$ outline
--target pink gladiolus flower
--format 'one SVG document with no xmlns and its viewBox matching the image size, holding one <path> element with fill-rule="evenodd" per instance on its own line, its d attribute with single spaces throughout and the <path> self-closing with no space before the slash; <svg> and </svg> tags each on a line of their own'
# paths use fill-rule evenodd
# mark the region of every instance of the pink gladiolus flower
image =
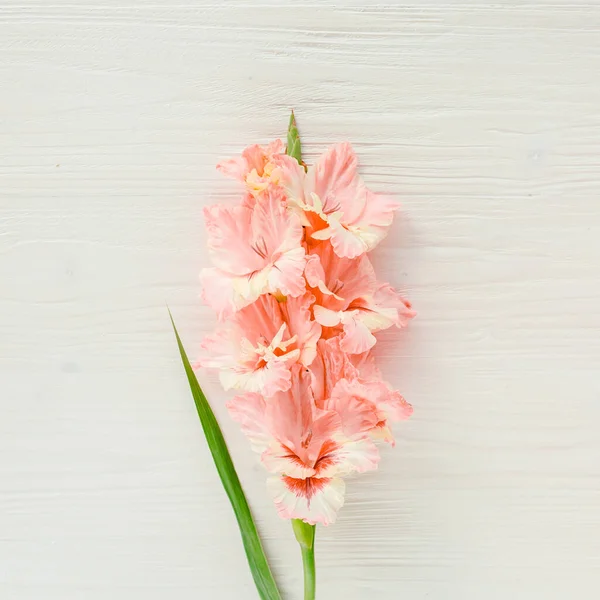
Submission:
<svg viewBox="0 0 600 600">
<path fill-rule="evenodd" d="M 341 349 L 348 353 L 355 354 L 364 352 L 373 347 L 376 339 L 372 333 L 386 329 L 391 326 L 404 327 L 415 314 L 410 305 L 390 285 L 377 283 L 372 265 L 366 255 L 361 255 L 355 259 L 341 258 L 337 256 L 330 245 L 320 244 L 308 258 L 305 274 L 308 284 L 314 289 L 318 299 L 313 309 L 316 321 L 325 327 L 333 329 L 334 334 L 341 332 Z"/>
<path fill-rule="evenodd" d="M 385 236 L 393 220 L 394 211 L 398 208 L 397 202 L 384 196 L 375 194 L 368 190 L 357 171 L 357 159 L 350 143 L 342 143 L 329 148 L 319 159 L 317 163 L 306 172 L 293 158 L 283 155 L 274 156 L 273 160 L 280 168 L 278 179 L 287 191 L 290 201 L 305 213 L 305 224 L 309 226 L 311 240 L 329 240 L 336 254 L 341 257 L 354 258 L 374 248 Z"/>
<path fill-rule="evenodd" d="M 234 315 L 228 327 L 223 327 L 215 335 L 207 337 L 202 346 L 206 354 L 198 361 L 198 366 L 220 369 L 221 382 L 224 388 L 260 392 L 266 396 L 289 389 L 291 381 L 291 366 L 298 363 L 308 368 L 317 354 L 317 343 L 321 335 L 321 326 L 311 319 L 310 307 L 314 302 L 314 296 L 308 294 L 295 298 L 290 297 L 279 303 L 272 294 L 266 294 Z"/>
<path fill-rule="evenodd" d="M 302 244 L 303 228 L 297 216 L 287 209 L 282 191 L 272 187 L 258 199 L 253 207 L 239 206 L 231 208 L 217 205 L 206 208 L 205 213 L 208 236 L 208 245 L 215 268 L 204 269 L 201 275 L 204 298 L 217 312 L 221 319 L 250 304 L 263 294 L 276 292 L 294 297 L 302 295 L 305 290 L 304 270 L 306 261 L 305 250 Z"/>
<path fill-rule="evenodd" d="M 216 312 L 221 323 L 215 333 L 204 340 L 198 366 L 216 369 L 224 388 L 241 391 L 227 406 L 271 476 L 267 483 L 280 516 L 312 523 L 331 524 L 344 502 L 345 476 L 376 469 L 380 458 L 376 442 L 384 441 L 393 445 L 392 422 L 408 419 L 413 408 L 383 379 L 372 354 L 378 332 L 393 326 L 403 329 L 415 315 L 410 303 L 388 284 L 378 281 L 367 253 L 381 241 L 390 227 L 397 202 L 369 191 L 358 174 L 356 156 L 347 142 L 328 149 L 314 166 L 306 168 L 284 152 L 283 143 L 276 141 L 265 147 L 254 145 L 244 150 L 241 157 L 219 163 L 220 171 L 245 183 L 245 192 L 237 206 L 212 206 L 205 209 L 208 245 L 214 266 L 202 271 L 203 298 Z"/>
<path fill-rule="evenodd" d="M 244 150 L 241 157 L 229 159 L 218 164 L 217 168 L 226 175 L 244 182 L 249 193 L 252 197 L 256 197 L 272 185 L 279 183 L 281 176 L 281 169 L 273 162 L 284 150 L 284 146 L 281 140 L 276 140 L 265 147 L 254 145 L 250 146 Z"/>
<path fill-rule="evenodd" d="M 344 431 L 341 415 L 335 411 L 317 408 L 310 386 L 310 375 L 299 368 L 294 369 L 292 387 L 286 392 L 281 392 L 268 399 L 258 394 L 248 394 L 234 398 L 228 405 L 230 413 L 240 424 L 255 450 L 261 452 L 262 461 L 268 471 L 276 475 L 268 483 L 280 515 L 286 518 L 298 518 L 312 524 L 321 523 L 326 525 L 334 521 L 338 510 L 343 504 L 345 487 L 342 477 L 354 472 L 363 472 L 376 468 L 379 458 L 378 450 L 371 440 L 362 435 L 348 436 Z"/>
</svg>

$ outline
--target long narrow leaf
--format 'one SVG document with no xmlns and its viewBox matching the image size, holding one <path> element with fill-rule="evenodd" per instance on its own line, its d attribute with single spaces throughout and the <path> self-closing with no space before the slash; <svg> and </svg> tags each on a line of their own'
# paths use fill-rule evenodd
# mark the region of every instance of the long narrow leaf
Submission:
<svg viewBox="0 0 600 600">
<path fill-rule="evenodd" d="M 184 349 L 170 311 L 169 312 L 181 357 L 203 430 L 217 470 L 234 511 L 240 530 L 249 565 L 261 600 L 282 600 L 272 574 L 245 496 L 218 423 L 210 406 L 197 380 Z"/>
</svg>

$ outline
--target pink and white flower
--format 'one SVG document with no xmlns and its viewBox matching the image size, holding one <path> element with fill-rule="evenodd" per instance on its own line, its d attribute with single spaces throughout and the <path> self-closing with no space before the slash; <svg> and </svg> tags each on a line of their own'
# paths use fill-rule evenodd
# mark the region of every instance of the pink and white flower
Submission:
<svg viewBox="0 0 600 600">
<path fill-rule="evenodd" d="M 372 193 L 366 186 L 358 173 L 358 161 L 350 143 L 341 143 L 329 148 L 307 172 L 293 158 L 281 154 L 272 158 L 279 167 L 278 181 L 284 186 L 291 202 L 305 213 L 305 224 L 311 228 L 310 237 L 314 240 L 329 240 L 336 254 L 341 257 L 354 258 L 373 249 L 386 235 L 398 205 L 396 201 L 383 195 Z"/>
<path fill-rule="evenodd" d="M 310 368 L 311 384 L 316 404 L 320 408 L 337 412 L 340 417 L 343 431 L 347 436 L 368 435 L 377 440 L 382 440 L 394 445 L 394 440 L 390 425 L 394 422 L 408 419 L 412 413 L 412 407 L 402 396 L 383 380 L 380 372 L 377 368 L 371 350 L 361 354 L 349 355 L 341 350 L 339 336 L 325 340 L 319 340 L 317 347 L 317 355 Z"/>
<path fill-rule="evenodd" d="M 303 238 L 303 229 L 298 217 L 286 208 L 285 199 L 281 190 L 273 187 L 258 199 L 253 207 L 242 206 L 230 207 L 214 205 L 204 210 L 208 235 L 208 247 L 215 267 L 202 270 L 203 299 L 217 312 L 220 319 L 227 317 L 258 299 L 262 294 L 271 293 L 295 297 L 302 295 L 305 290 L 304 272 L 306 261 L 305 250 L 301 243 Z"/>
<path fill-rule="evenodd" d="M 255 198 L 271 186 L 280 184 L 281 170 L 273 161 L 286 150 L 281 140 L 275 140 L 265 147 L 256 144 L 248 147 L 243 151 L 241 156 L 223 161 L 217 165 L 217 169 L 226 175 L 245 183 L 246 188 L 250 195 Z"/>
<path fill-rule="evenodd" d="M 325 401 L 324 406 L 326 410 L 332 410 L 339 413 L 345 435 L 352 437 L 363 434 L 368 434 L 374 439 L 382 440 L 394 445 L 394 439 L 390 426 L 391 422 L 409 419 L 413 410 L 411 405 L 396 391 L 391 389 L 386 383 L 380 380 L 364 381 L 356 378 L 351 380 L 345 379 L 340 379 L 332 391 L 331 397 Z"/>
<path fill-rule="evenodd" d="M 272 294 L 266 294 L 234 315 L 230 323 L 222 327 L 213 335 L 206 337 L 202 345 L 203 355 L 197 366 L 219 369 L 221 383 L 226 390 L 233 389 L 262 393 L 266 396 L 289 389 L 291 380 L 291 366 L 298 363 L 306 367 L 311 364 L 317 353 L 317 343 L 321 334 L 321 326 L 311 319 L 310 307 L 314 301 L 314 296 L 307 294 L 295 298 L 291 297 L 278 301 Z"/>
<path fill-rule="evenodd" d="M 391 423 L 409 418 L 413 408 L 384 380 L 376 366 L 372 350 L 377 341 L 376 333 L 393 326 L 403 329 L 415 315 L 410 303 L 388 284 L 379 282 L 367 253 L 381 241 L 390 227 L 398 203 L 368 190 L 357 172 L 357 158 L 349 143 L 332 146 L 308 169 L 284 153 L 284 145 L 278 140 L 265 147 L 256 145 L 246 148 L 241 156 L 218 164 L 220 171 L 244 183 L 244 194 L 238 206 L 211 206 L 205 209 L 208 246 L 214 267 L 202 271 L 203 298 L 216 312 L 221 323 L 215 333 L 204 340 L 198 366 L 217 369 L 223 388 L 244 392 L 228 402 L 228 408 L 271 475 L 268 486 L 280 516 L 312 523 L 332 524 L 344 502 L 345 476 L 376 469 L 380 458 L 375 440 L 394 444 Z"/>
<path fill-rule="evenodd" d="M 375 345 L 377 338 L 372 334 L 394 325 L 402 329 L 416 314 L 412 309 L 410 303 L 403 298 L 388 284 L 377 283 L 373 268 L 367 256 L 361 255 L 355 259 L 341 258 L 337 256 L 330 245 L 320 244 L 313 249 L 313 253 L 307 258 L 306 275 L 307 282 L 314 290 L 317 300 L 313 308 L 315 320 L 325 328 L 325 335 L 336 335 L 341 331 L 340 348 L 349 354 L 358 354 L 367 351 Z"/>
<path fill-rule="evenodd" d="M 280 392 L 269 398 L 256 394 L 248 394 L 234 398 L 228 405 L 230 413 L 240 424 L 255 450 L 261 452 L 262 461 L 268 471 L 276 475 L 269 480 L 268 485 L 280 515 L 285 518 L 301 519 L 312 524 L 321 523 L 326 525 L 332 523 L 343 503 L 345 486 L 342 477 L 352 473 L 359 473 L 375 469 L 379 460 L 379 453 L 372 441 L 365 436 L 350 437 L 344 433 L 338 412 L 316 408 L 310 384 L 310 375 L 300 368 L 295 368 L 293 373 L 292 384 L 288 392 Z"/>
</svg>

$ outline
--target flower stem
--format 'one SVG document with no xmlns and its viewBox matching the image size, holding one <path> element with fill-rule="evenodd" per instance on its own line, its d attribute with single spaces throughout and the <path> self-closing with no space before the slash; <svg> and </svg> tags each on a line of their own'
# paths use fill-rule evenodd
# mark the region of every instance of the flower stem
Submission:
<svg viewBox="0 0 600 600">
<path fill-rule="evenodd" d="M 316 582 L 314 548 L 310 548 L 301 547 L 302 556 L 304 573 L 304 600 L 315 600 Z"/>
<path fill-rule="evenodd" d="M 293 519 L 292 524 L 295 536 L 300 545 L 302 556 L 304 576 L 304 600 L 315 600 L 316 582 L 314 547 L 315 532 L 316 526 L 308 524 L 298 519 Z"/>
</svg>

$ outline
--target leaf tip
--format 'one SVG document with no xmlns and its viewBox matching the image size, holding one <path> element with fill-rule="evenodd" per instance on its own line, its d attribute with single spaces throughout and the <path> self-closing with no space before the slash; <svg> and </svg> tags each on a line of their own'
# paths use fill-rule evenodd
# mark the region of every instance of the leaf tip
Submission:
<svg viewBox="0 0 600 600">
<path fill-rule="evenodd" d="M 302 158 L 301 143 L 294 112 L 293 109 L 291 111 L 287 135 L 287 143 L 286 154 L 296 159 L 302 165 Z"/>
</svg>

